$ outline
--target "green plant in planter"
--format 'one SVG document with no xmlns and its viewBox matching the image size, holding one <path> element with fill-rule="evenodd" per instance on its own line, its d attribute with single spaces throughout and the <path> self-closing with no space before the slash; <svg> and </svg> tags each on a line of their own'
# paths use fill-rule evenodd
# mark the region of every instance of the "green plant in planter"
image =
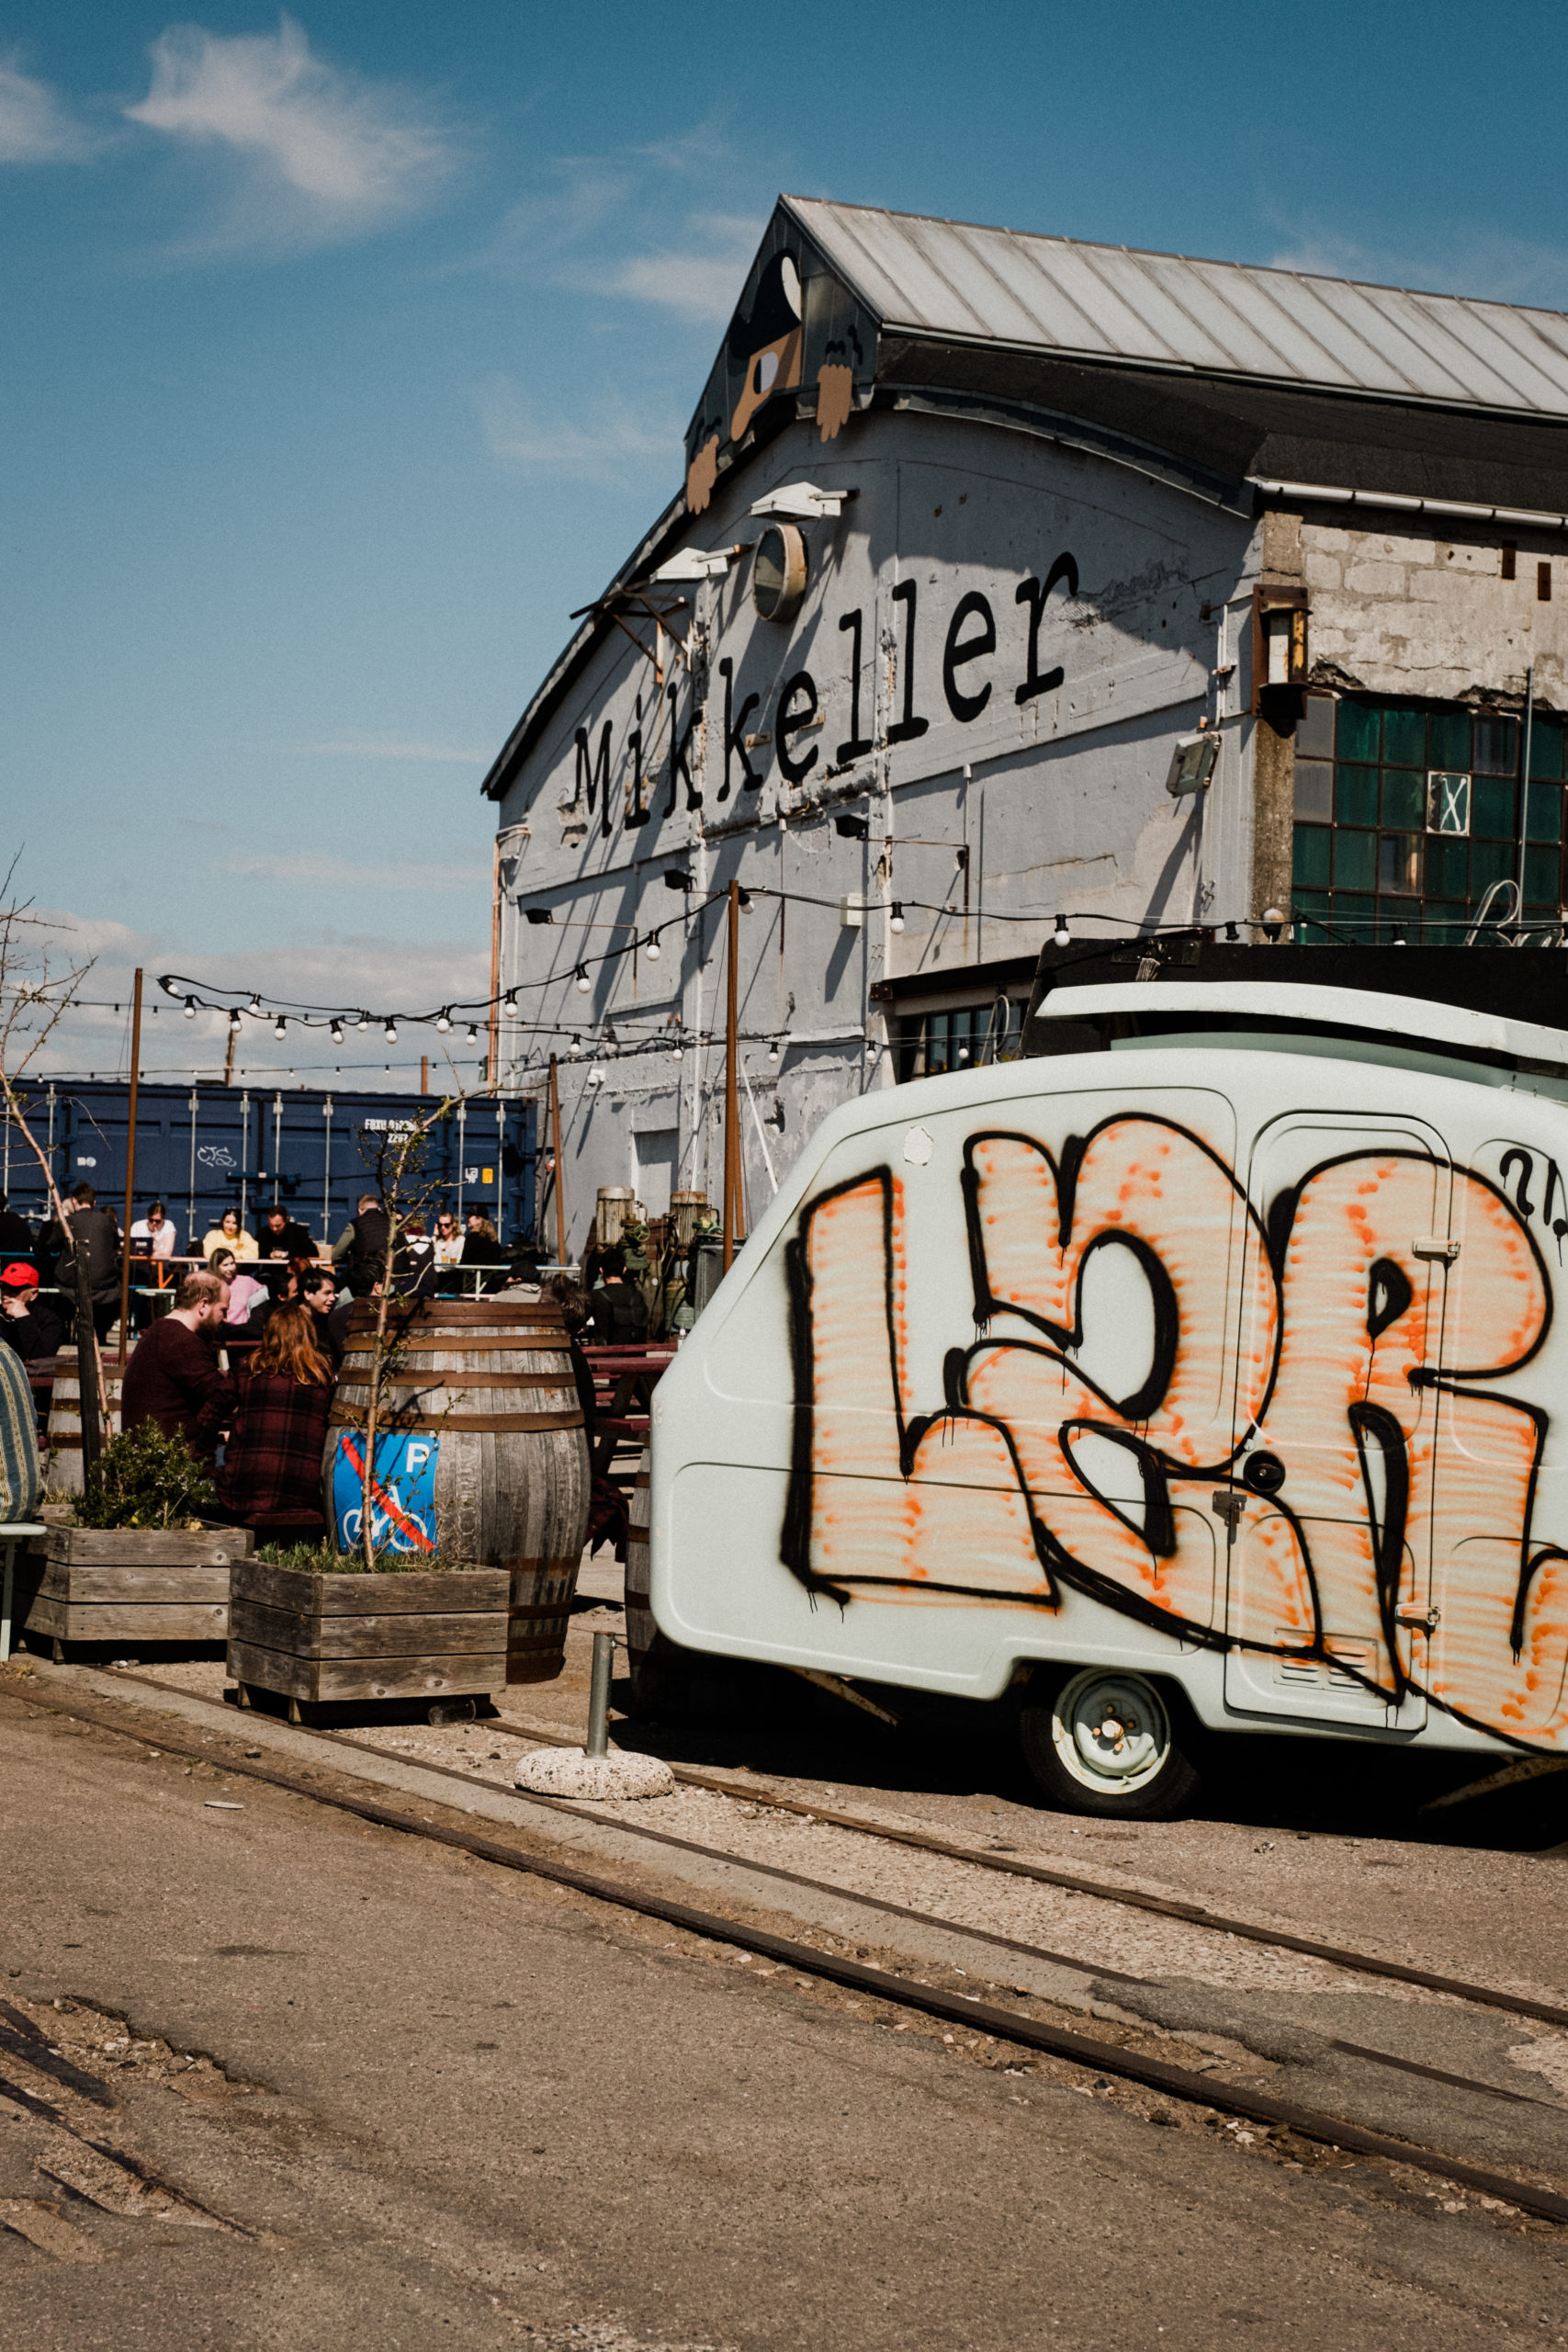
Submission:
<svg viewBox="0 0 1568 2352">
<path fill-rule="evenodd" d="M 254 1556 L 258 1562 L 311 1575 L 333 1575 L 376 1573 L 461 1573 L 484 1565 L 437 1552 L 431 1554 L 406 1554 L 386 1549 L 374 1553 L 374 1569 L 368 1569 L 362 1550 L 341 1554 L 330 1545 L 301 1544 L 288 1545 L 259 1544 Z"/>
<path fill-rule="evenodd" d="M 101 1453 L 86 1492 L 77 1502 L 77 1519 L 86 1528 L 165 1530 L 199 1523 L 197 1515 L 217 1506 L 217 1494 L 206 1466 L 195 1458 L 182 1434 L 166 1435 L 150 1420 L 112 1439 Z"/>
</svg>

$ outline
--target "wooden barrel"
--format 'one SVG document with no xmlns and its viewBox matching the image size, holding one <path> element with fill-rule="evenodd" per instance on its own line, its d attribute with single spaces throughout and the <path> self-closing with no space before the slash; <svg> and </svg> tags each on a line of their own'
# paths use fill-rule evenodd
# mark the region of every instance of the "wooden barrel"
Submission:
<svg viewBox="0 0 1568 2352">
<path fill-rule="evenodd" d="M 51 1460 L 47 1474 L 48 1487 L 78 1496 L 84 1491 L 80 1392 L 76 1346 L 69 1344 L 59 1351 L 51 1400 L 46 1443 Z M 120 1396 L 123 1374 L 115 1349 L 102 1351 L 102 1363 L 109 1407 L 109 1418 L 101 1433 L 104 1443 L 121 1430 Z"/>
<path fill-rule="evenodd" d="M 682 1249 L 689 1247 L 695 1230 L 695 1218 L 698 1212 L 710 1206 L 705 1193 L 691 1190 L 674 1190 L 671 1195 L 670 1215 L 676 1241 Z"/>
<path fill-rule="evenodd" d="M 551 1302 L 496 1296 L 478 1301 L 437 1299 L 393 1304 L 388 1328 L 392 1354 L 377 1449 L 376 1540 L 412 1559 L 434 1548 L 471 1564 L 504 1567 L 509 1573 L 507 1682 L 546 1681 L 559 1675 L 589 1511 L 591 1476 L 588 1443 L 559 1308 Z M 357 1542 L 376 1301 L 353 1308 L 323 1453 L 324 1509 L 339 1544 Z"/>
<path fill-rule="evenodd" d="M 626 1223 L 637 1221 L 637 1204 L 633 1188 L 626 1186 L 602 1186 L 598 1189 L 596 1216 L 596 1238 L 602 1248 L 621 1242 Z"/>
</svg>

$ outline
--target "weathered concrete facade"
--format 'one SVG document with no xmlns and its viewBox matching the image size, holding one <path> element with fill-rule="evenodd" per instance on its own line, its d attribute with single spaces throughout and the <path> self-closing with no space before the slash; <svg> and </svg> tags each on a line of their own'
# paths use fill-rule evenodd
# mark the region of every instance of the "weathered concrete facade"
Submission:
<svg viewBox="0 0 1568 2352">
<path fill-rule="evenodd" d="M 738 966 L 745 1185 L 754 1216 L 822 1114 L 850 1095 L 1006 1048 L 1035 956 L 1063 923 L 1084 941 L 1232 923 L 1245 938 L 1275 909 L 1328 940 L 1346 925 L 1382 937 L 1407 906 L 1449 920 L 1506 865 L 1506 845 L 1426 853 L 1413 803 L 1427 752 L 1363 742 L 1384 697 L 1517 714 L 1533 662 L 1535 711 L 1568 709 L 1560 611 L 1539 571 L 1567 540 L 1483 512 L 1447 521 L 1363 511 L 1378 483 L 1336 492 L 1265 472 L 1312 464 L 1316 481 L 1410 475 L 1398 403 L 1346 405 L 1326 439 L 1318 393 L 1262 391 L 1243 366 L 1222 386 L 1097 360 L 1097 370 L 952 334 L 891 328 L 875 268 L 819 241 L 840 209 L 781 204 L 688 436 L 688 483 L 581 626 L 486 781 L 500 808 L 502 1091 L 534 1090 L 549 1054 L 559 1057 L 568 1247 L 581 1250 L 600 1185 L 627 1185 L 657 1215 L 674 1186 L 719 1192 L 724 1013 L 724 894 L 734 878 L 746 895 Z M 1440 492 L 1474 491 L 1488 428 L 1470 422 L 1469 442 L 1420 462 Z M 1405 760 L 1372 795 L 1339 843 L 1348 799 L 1334 761 Z M 1201 735 L 1198 789 L 1173 793 L 1178 747 Z M 1529 906 L 1545 906 L 1545 849 L 1531 853 Z M 1431 734 L 1433 763 L 1458 763 L 1453 731 Z M 1335 696 L 1359 714 L 1334 745 Z M 1517 485 L 1518 452 L 1509 446 L 1497 480 Z"/>
</svg>

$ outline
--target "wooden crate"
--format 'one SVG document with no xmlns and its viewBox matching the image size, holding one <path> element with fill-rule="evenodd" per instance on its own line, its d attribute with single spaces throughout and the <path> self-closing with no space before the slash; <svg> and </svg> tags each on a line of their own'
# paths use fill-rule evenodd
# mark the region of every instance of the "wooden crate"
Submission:
<svg viewBox="0 0 1568 2352">
<path fill-rule="evenodd" d="M 51 1640 L 57 1656 L 65 1643 L 107 1641 L 134 1645 L 223 1641 L 228 1632 L 230 1572 L 233 1563 L 252 1551 L 254 1537 L 245 1529 L 204 1529 L 197 1531 L 101 1530 L 51 1525 L 45 1535 L 34 1538 L 17 1564 L 17 1619 L 18 1631 Z"/>
<path fill-rule="evenodd" d="M 483 1695 L 503 1687 L 506 1680 L 509 1576 L 498 1567 L 447 1573 L 310 1574 L 248 1559 L 234 1561 L 230 1578 L 229 1670 L 244 1702 L 252 1688 L 283 1694 L 296 1710 L 301 1704 Z"/>
</svg>

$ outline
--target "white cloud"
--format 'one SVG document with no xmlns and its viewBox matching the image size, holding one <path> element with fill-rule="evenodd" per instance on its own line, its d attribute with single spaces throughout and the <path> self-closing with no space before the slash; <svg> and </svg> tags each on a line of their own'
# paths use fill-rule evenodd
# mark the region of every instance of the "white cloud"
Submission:
<svg viewBox="0 0 1568 2352">
<path fill-rule="evenodd" d="M 285 249 L 363 233 L 406 216 L 429 199 L 456 162 L 452 135 L 420 99 L 388 84 L 372 84 L 313 57 L 302 28 L 283 15 L 276 35 L 218 37 L 197 26 L 172 27 L 152 46 L 152 81 L 146 99 L 124 110 L 133 123 L 216 156 L 228 179 L 218 218 L 197 243 L 197 251 L 247 244 Z"/>
<path fill-rule="evenodd" d="M 694 322 L 724 323 L 730 314 L 765 224 L 765 216 L 709 207 L 671 209 L 665 190 L 672 180 L 688 198 L 694 181 L 728 190 L 742 175 L 728 146 L 705 133 L 604 159 L 564 158 L 551 166 L 553 184 L 520 200 L 509 209 L 482 262 L 529 282 L 666 307 Z M 654 222 L 628 253 L 627 225 Z"/>
<path fill-rule="evenodd" d="M 1455 224 L 1434 249 L 1412 251 L 1374 245 L 1334 231 L 1303 228 L 1271 259 L 1270 266 L 1283 269 L 1425 291 L 1447 292 L 1480 300 L 1560 309 L 1568 306 L 1568 254 L 1557 248 Z"/>
<path fill-rule="evenodd" d="M 458 890 L 481 895 L 491 881 L 491 867 L 478 861 L 440 863 L 423 859 L 376 862 L 321 855 L 310 851 L 254 854 L 222 863 L 221 870 L 243 879 L 275 880 L 328 885 L 344 884 L 368 890 L 433 892 Z"/>
<path fill-rule="evenodd" d="M 338 1007 L 363 1006 L 378 1017 L 489 996 L 488 872 L 473 894 L 474 919 L 465 938 L 429 942 L 357 933 L 211 953 L 189 948 L 166 933 L 137 932 L 124 924 L 53 909 L 43 918 L 59 928 L 60 962 L 65 967 L 97 958 L 82 989 L 83 1007 L 67 1014 L 40 1060 L 40 1074 L 114 1076 L 129 1068 L 130 1001 L 135 966 L 145 969 L 141 1067 L 150 1078 L 220 1077 L 227 1041 L 226 1014 L 204 1010 L 187 1021 L 178 998 L 163 993 L 157 976 L 175 970 L 197 996 L 259 992 L 267 1006 L 285 1000 Z M 362 1036 L 351 1027 L 341 1046 L 325 1031 L 291 1027 L 284 1041 L 274 1038 L 270 1013 L 265 1021 L 246 1020 L 240 1035 L 235 1074 L 254 1086 L 297 1076 L 319 1080 L 337 1068 L 366 1084 L 416 1084 L 421 1053 L 436 1063 L 444 1046 L 455 1046 L 470 1078 L 475 1051 L 458 1033 L 445 1040 L 429 1029 L 404 1027 L 396 1045 L 387 1044 L 378 1026 Z"/>
<path fill-rule="evenodd" d="M 586 408 L 581 420 L 542 416 L 508 379 L 497 377 L 481 389 L 478 401 L 491 454 L 520 472 L 588 481 L 618 489 L 658 473 L 672 476 L 682 462 L 681 427 L 673 419 L 659 429 L 650 429 L 641 413 L 617 400 L 602 400 Z"/>
<path fill-rule="evenodd" d="M 0 65 L 0 163 L 22 164 L 83 160 L 93 152 L 96 141 L 69 116 L 48 85 L 22 72 L 14 57 Z"/>
</svg>

